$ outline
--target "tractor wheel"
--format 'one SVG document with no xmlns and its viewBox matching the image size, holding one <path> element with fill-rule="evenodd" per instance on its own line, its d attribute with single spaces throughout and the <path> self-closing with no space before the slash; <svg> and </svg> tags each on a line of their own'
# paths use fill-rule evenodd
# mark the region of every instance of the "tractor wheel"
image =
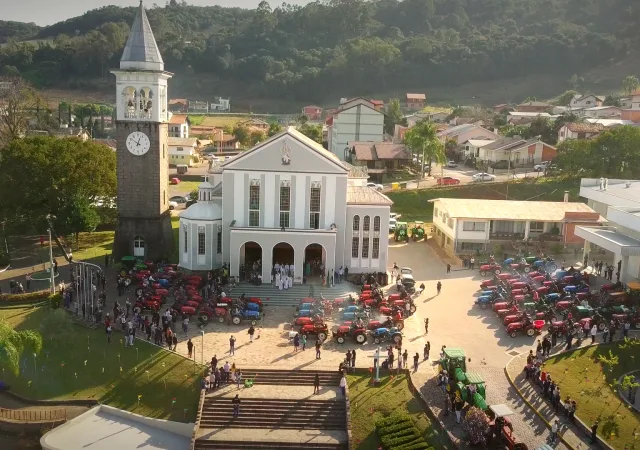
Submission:
<svg viewBox="0 0 640 450">
<path fill-rule="evenodd" d="M 135 291 L 136 297 L 138 297 L 142 296 L 143 292 L 143 289 L 140 287 L 136 288 Z"/>
<path fill-rule="evenodd" d="M 317 334 L 317 340 L 322 341 L 326 340 L 327 336 L 324 332 L 321 332 Z"/>
<path fill-rule="evenodd" d="M 224 323 L 225 321 L 225 320 L 224 316 L 219 316 L 218 318 L 218 322 L 220 323 Z"/>
<path fill-rule="evenodd" d="M 380 344 L 381 341 L 379 337 L 374 337 L 373 342 L 374 340 L 374 344 Z"/>
<path fill-rule="evenodd" d="M 209 316 L 206 314 L 201 314 L 198 316 L 198 320 L 204 325 L 208 324 L 209 320 Z"/>
<path fill-rule="evenodd" d="M 480 276 L 484 276 L 482 277 L 486 276 L 486 271 L 481 270 L 480 272 Z"/>
<path fill-rule="evenodd" d="M 535 334 L 535 330 L 532 328 L 530 328 L 526 330 L 526 335 L 530 337 L 533 337 Z"/>
<path fill-rule="evenodd" d="M 487 303 L 481 303 L 480 305 L 481 309 L 487 309 L 488 306 Z"/>
<path fill-rule="evenodd" d="M 417 307 L 415 305 L 411 305 L 410 308 L 411 313 L 413 314 L 417 311 Z"/>
<path fill-rule="evenodd" d="M 517 334 L 515 331 L 511 333 L 510 336 L 510 337 L 514 338 L 518 335 Z"/>
<path fill-rule="evenodd" d="M 523 270 L 525 273 L 529 273 L 531 271 L 531 267 L 529 266 L 525 266 Z"/>
<path fill-rule="evenodd" d="M 554 273 L 557 268 L 557 265 L 554 263 L 549 263 L 546 268 L 548 273 L 549 272 L 552 273 L 553 271 Z"/>
<path fill-rule="evenodd" d="M 499 275 L 501 273 L 501 269 L 499 268 L 498 268 L 494 270 L 494 274 Z"/>
<path fill-rule="evenodd" d="M 241 323 L 242 319 L 240 316 L 234 316 L 232 319 L 232 323 L 236 325 L 239 325 Z"/>
<path fill-rule="evenodd" d="M 603 331 L 606 327 L 606 326 L 605 322 L 600 322 L 597 327 L 599 331 Z M 636 328 L 639 328 L 639 326 L 640 325 L 636 324 Z"/>
<path fill-rule="evenodd" d="M 254 326 L 258 323 L 257 322 L 256 320 L 252 320 L 251 323 L 252 326 Z"/>
<path fill-rule="evenodd" d="M 404 323 L 402 322 L 397 322 L 399 323 L 395 324 L 399 331 L 403 330 L 404 326 Z"/>
<path fill-rule="evenodd" d="M 400 334 L 395 334 L 392 339 L 396 344 L 401 342 L 402 340 L 402 335 Z"/>
<path fill-rule="evenodd" d="M 367 339 L 365 334 L 364 333 L 360 333 L 355 336 L 356 343 L 362 344 L 365 343 Z"/>
<path fill-rule="evenodd" d="M 345 340 L 344 336 L 338 336 L 336 339 L 338 344 L 344 344 Z M 357 337 L 356 338 L 357 340 Z"/>
</svg>

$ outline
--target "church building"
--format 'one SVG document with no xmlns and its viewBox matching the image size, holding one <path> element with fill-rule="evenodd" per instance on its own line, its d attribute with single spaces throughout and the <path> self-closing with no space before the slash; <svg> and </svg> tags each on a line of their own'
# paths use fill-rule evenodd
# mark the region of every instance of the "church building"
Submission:
<svg viewBox="0 0 640 450">
<path fill-rule="evenodd" d="M 367 169 L 349 165 L 317 143 L 291 127 L 212 169 L 208 179 L 199 185 L 198 202 L 190 206 L 180 217 L 179 244 L 180 266 L 192 270 L 210 270 L 229 263 L 230 275 L 237 276 L 251 272 L 268 284 L 274 264 L 292 266 L 294 284 L 303 283 L 310 265 L 325 274 L 347 267 L 350 273 L 387 271 L 389 217 L 392 201 L 378 190 L 367 187 Z"/>
</svg>

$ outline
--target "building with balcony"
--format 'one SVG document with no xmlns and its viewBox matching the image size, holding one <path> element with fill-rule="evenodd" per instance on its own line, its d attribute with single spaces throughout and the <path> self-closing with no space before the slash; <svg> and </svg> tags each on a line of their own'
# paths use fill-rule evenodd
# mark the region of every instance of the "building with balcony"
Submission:
<svg viewBox="0 0 640 450">
<path fill-rule="evenodd" d="M 608 222 L 607 227 L 600 227 L 578 226 L 575 234 L 585 240 L 584 253 L 589 256 L 589 261 L 603 261 L 613 264 L 620 273 L 620 280 L 626 283 L 640 279 L 640 181 L 636 180 L 606 179 L 582 179 L 580 186 L 580 196 L 587 199 L 587 203 L 593 210 L 606 217 Z"/>
<path fill-rule="evenodd" d="M 583 245 L 584 239 L 576 234 L 576 226 L 585 226 L 597 227 L 606 220 L 597 212 L 584 203 L 568 201 L 568 193 L 565 193 L 565 202 L 495 200 L 443 198 L 429 200 L 434 204 L 433 221 L 436 242 L 450 254 L 456 254 L 478 250 L 492 250 L 492 245 L 504 241 L 554 242 L 564 246 L 573 245 Z"/>
</svg>

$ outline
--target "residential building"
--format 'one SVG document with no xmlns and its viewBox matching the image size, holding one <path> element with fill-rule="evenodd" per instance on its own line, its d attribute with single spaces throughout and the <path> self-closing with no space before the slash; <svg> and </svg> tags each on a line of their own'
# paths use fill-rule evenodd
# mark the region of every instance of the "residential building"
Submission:
<svg viewBox="0 0 640 450">
<path fill-rule="evenodd" d="M 394 133 L 393 137 L 392 142 L 397 143 L 402 143 L 404 140 L 405 133 L 411 128 L 409 127 L 405 127 L 399 124 L 396 124 L 394 128 Z"/>
<path fill-rule="evenodd" d="M 460 145 L 457 150 L 461 155 L 463 160 L 470 158 L 482 159 L 481 157 L 481 150 L 483 147 L 495 142 L 496 139 L 469 139 Z"/>
<path fill-rule="evenodd" d="M 60 138 L 64 138 L 73 137 L 78 138 L 84 142 L 88 141 L 92 138 L 90 133 L 86 129 L 79 127 L 75 127 L 61 126 L 60 128 L 49 130 L 28 130 L 26 133 L 27 136 L 52 136 Z"/>
<path fill-rule="evenodd" d="M 605 119 L 587 118 L 584 122 L 595 124 L 601 124 L 606 128 L 624 125 L 637 126 L 637 124 L 629 120 L 624 120 L 619 118 L 615 119 Z"/>
<path fill-rule="evenodd" d="M 449 124 L 453 126 L 468 124 L 476 125 L 481 127 L 485 127 L 485 120 L 481 118 L 477 117 L 455 117 L 449 121 Z"/>
<path fill-rule="evenodd" d="M 640 280 L 640 180 L 602 179 L 582 179 L 580 185 L 580 196 L 586 198 L 589 206 L 608 220 L 608 227 L 597 227 L 581 226 L 576 228 L 576 234 L 585 239 L 584 254 L 589 256 L 589 266 L 595 261 L 602 261 L 615 265 L 614 275 L 619 269 L 621 281 L 625 283 Z"/>
<path fill-rule="evenodd" d="M 265 133 L 269 131 L 270 125 L 269 123 L 261 119 L 255 118 L 251 118 L 251 119 L 244 121 L 240 122 L 240 125 L 257 130 L 265 132 Z"/>
<path fill-rule="evenodd" d="M 187 112 L 189 103 L 190 102 L 186 99 L 170 99 L 168 103 L 168 108 L 170 112 Z"/>
<path fill-rule="evenodd" d="M 624 97 L 619 99 L 621 109 L 630 109 L 632 106 L 632 97 Z"/>
<path fill-rule="evenodd" d="M 193 137 L 200 137 L 207 138 L 215 135 L 220 133 L 221 130 L 222 129 L 214 126 L 198 125 L 189 125 L 189 135 Z"/>
<path fill-rule="evenodd" d="M 508 114 L 507 118 L 507 122 L 513 124 L 518 124 L 529 123 L 540 117 L 548 119 L 553 120 L 561 116 L 544 112 L 529 112 L 513 111 Z"/>
<path fill-rule="evenodd" d="M 518 136 L 512 137 L 504 137 L 491 141 L 483 141 L 471 140 L 464 148 L 465 152 L 464 157 L 473 156 L 477 160 L 492 164 L 501 161 L 508 161 L 511 167 L 523 166 L 528 165 L 532 166 L 541 162 L 553 160 L 557 155 L 557 149 L 554 147 L 541 141 L 537 137 L 526 140 Z"/>
<path fill-rule="evenodd" d="M 408 127 L 410 128 L 416 125 L 416 123 L 427 120 L 432 120 L 429 113 L 418 112 L 416 113 L 405 116 L 405 118 L 407 121 Z"/>
<path fill-rule="evenodd" d="M 383 176 L 399 170 L 412 162 L 412 155 L 405 145 L 396 143 L 386 142 L 350 142 L 348 144 L 351 149 L 351 154 L 348 162 L 356 166 L 362 166 L 367 167 L 367 172 L 375 182 L 383 182 Z"/>
<path fill-rule="evenodd" d="M 237 150 L 240 148 L 240 144 L 236 138 L 232 134 L 227 134 L 220 130 L 220 132 L 213 136 L 214 140 L 213 138 L 211 145 L 216 152 L 225 152 Z"/>
<path fill-rule="evenodd" d="M 209 111 L 209 106 L 208 102 L 198 101 L 191 101 L 191 99 L 188 103 L 188 110 L 189 112 L 198 113 L 208 113 Z"/>
<path fill-rule="evenodd" d="M 582 111 L 582 115 L 588 118 L 620 118 L 621 112 L 621 108 L 616 107 L 612 106 L 595 106 L 597 107 L 586 108 Z"/>
<path fill-rule="evenodd" d="M 197 161 L 196 149 L 198 145 L 196 138 L 187 138 L 169 137 L 167 142 L 169 159 L 169 165 L 186 165 L 190 167 Z"/>
<path fill-rule="evenodd" d="M 511 111 L 515 109 L 511 106 L 512 105 L 507 104 L 498 104 L 493 106 L 493 113 L 496 114 L 501 114 L 504 110 Z"/>
<path fill-rule="evenodd" d="M 323 110 L 321 107 L 314 105 L 309 105 L 302 108 L 302 114 L 307 117 L 310 121 L 318 121 L 322 119 L 322 116 Z"/>
<path fill-rule="evenodd" d="M 426 95 L 418 93 L 407 93 L 405 98 L 407 108 L 416 110 L 423 109 L 426 103 Z"/>
<path fill-rule="evenodd" d="M 565 123 L 558 131 L 558 142 L 562 142 L 568 139 L 584 139 L 589 138 L 598 134 L 606 128 L 602 124 L 596 123 L 590 123 L 586 122 L 582 123 L 572 123 Z"/>
<path fill-rule="evenodd" d="M 210 104 L 210 111 L 229 112 L 231 111 L 230 103 L 230 99 L 228 97 L 227 99 L 220 97 L 214 97 L 214 99 Z"/>
<path fill-rule="evenodd" d="M 255 262 L 261 261 L 261 277 L 264 284 L 270 282 L 274 263 L 293 265 L 293 280 L 295 284 L 320 282 L 319 277 L 308 277 L 303 273 L 306 263 L 319 263 L 329 272 L 348 266 L 350 273 L 385 272 L 388 267 L 388 236 L 391 199 L 367 185 L 367 170 L 350 165 L 291 127 L 216 167 L 208 180 L 200 184 L 198 201 L 180 215 L 179 266 L 189 270 L 212 270 L 228 263 L 231 276 L 241 276 L 241 267 L 252 267 Z"/>
<path fill-rule="evenodd" d="M 535 101 L 528 101 L 530 102 L 525 102 L 518 105 L 515 109 L 518 112 L 525 112 L 540 113 L 547 112 L 551 109 L 553 105 L 545 102 Z"/>
<path fill-rule="evenodd" d="M 467 253 L 478 250 L 492 250 L 492 244 L 508 241 L 520 241 L 524 240 L 554 242 L 564 246 L 571 245 L 581 245 L 585 241 L 575 233 L 576 226 L 583 225 L 598 226 L 605 221 L 600 214 L 584 203 L 568 201 L 568 193 L 565 193 L 565 202 L 466 199 L 456 198 L 441 198 L 430 200 L 434 205 L 433 214 L 433 225 L 435 229 L 435 242 L 451 254 Z"/>
<path fill-rule="evenodd" d="M 343 160 L 349 155 L 348 143 L 358 141 L 382 142 L 384 139 L 384 114 L 376 110 L 373 104 L 368 100 L 360 97 L 343 102 L 328 122 L 327 136 L 329 144 L 329 150 L 340 159 Z"/>
<path fill-rule="evenodd" d="M 185 138 L 189 138 L 189 131 L 190 123 L 189 119 L 187 115 L 179 114 L 174 114 L 170 116 L 169 122 L 169 137 Z"/>
<path fill-rule="evenodd" d="M 108 147 L 114 151 L 116 151 L 117 147 L 117 140 L 115 139 L 111 139 L 107 138 L 105 139 L 93 139 L 94 142 L 102 144 Z"/>
<path fill-rule="evenodd" d="M 439 132 L 438 131 L 438 136 L 442 142 L 446 142 L 448 140 L 452 140 L 459 144 L 467 141 L 471 139 L 497 139 L 500 135 L 474 124 L 464 124 L 445 129 Z"/>
<path fill-rule="evenodd" d="M 380 100 L 371 99 L 371 103 L 374 105 L 374 109 L 381 112 L 384 112 L 385 108 L 385 104 L 384 101 Z"/>
<path fill-rule="evenodd" d="M 569 106 L 571 110 L 578 110 L 601 106 L 602 106 L 605 98 L 604 96 L 598 96 L 591 94 L 587 94 L 583 95 L 577 94 L 571 99 Z"/>
<path fill-rule="evenodd" d="M 626 109 L 622 109 L 621 114 L 621 119 L 626 120 L 630 120 L 636 123 L 640 122 L 640 89 L 632 94 L 631 99 L 630 105 Z"/>
</svg>

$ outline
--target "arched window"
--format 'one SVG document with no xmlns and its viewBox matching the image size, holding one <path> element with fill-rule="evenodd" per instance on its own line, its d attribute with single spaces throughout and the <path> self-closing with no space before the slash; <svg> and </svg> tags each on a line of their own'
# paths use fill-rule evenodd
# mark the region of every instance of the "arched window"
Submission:
<svg viewBox="0 0 640 450">
<path fill-rule="evenodd" d="M 370 218 L 369 216 L 365 216 L 364 219 L 363 227 L 363 231 L 367 232 L 370 231 Z"/>
<path fill-rule="evenodd" d="M 380 216 L 375 216 L 374 219 L 374 223 L 373 228 L 374 226 L 374 232 L 379 232 L 380 230 Z"/>
<path fill-rule="evenodd" d="M 360 217 L 359 215 L 355 215 L 353 218 L 353 231 L 359 231 L 360 229 Z"/>
</svg>

